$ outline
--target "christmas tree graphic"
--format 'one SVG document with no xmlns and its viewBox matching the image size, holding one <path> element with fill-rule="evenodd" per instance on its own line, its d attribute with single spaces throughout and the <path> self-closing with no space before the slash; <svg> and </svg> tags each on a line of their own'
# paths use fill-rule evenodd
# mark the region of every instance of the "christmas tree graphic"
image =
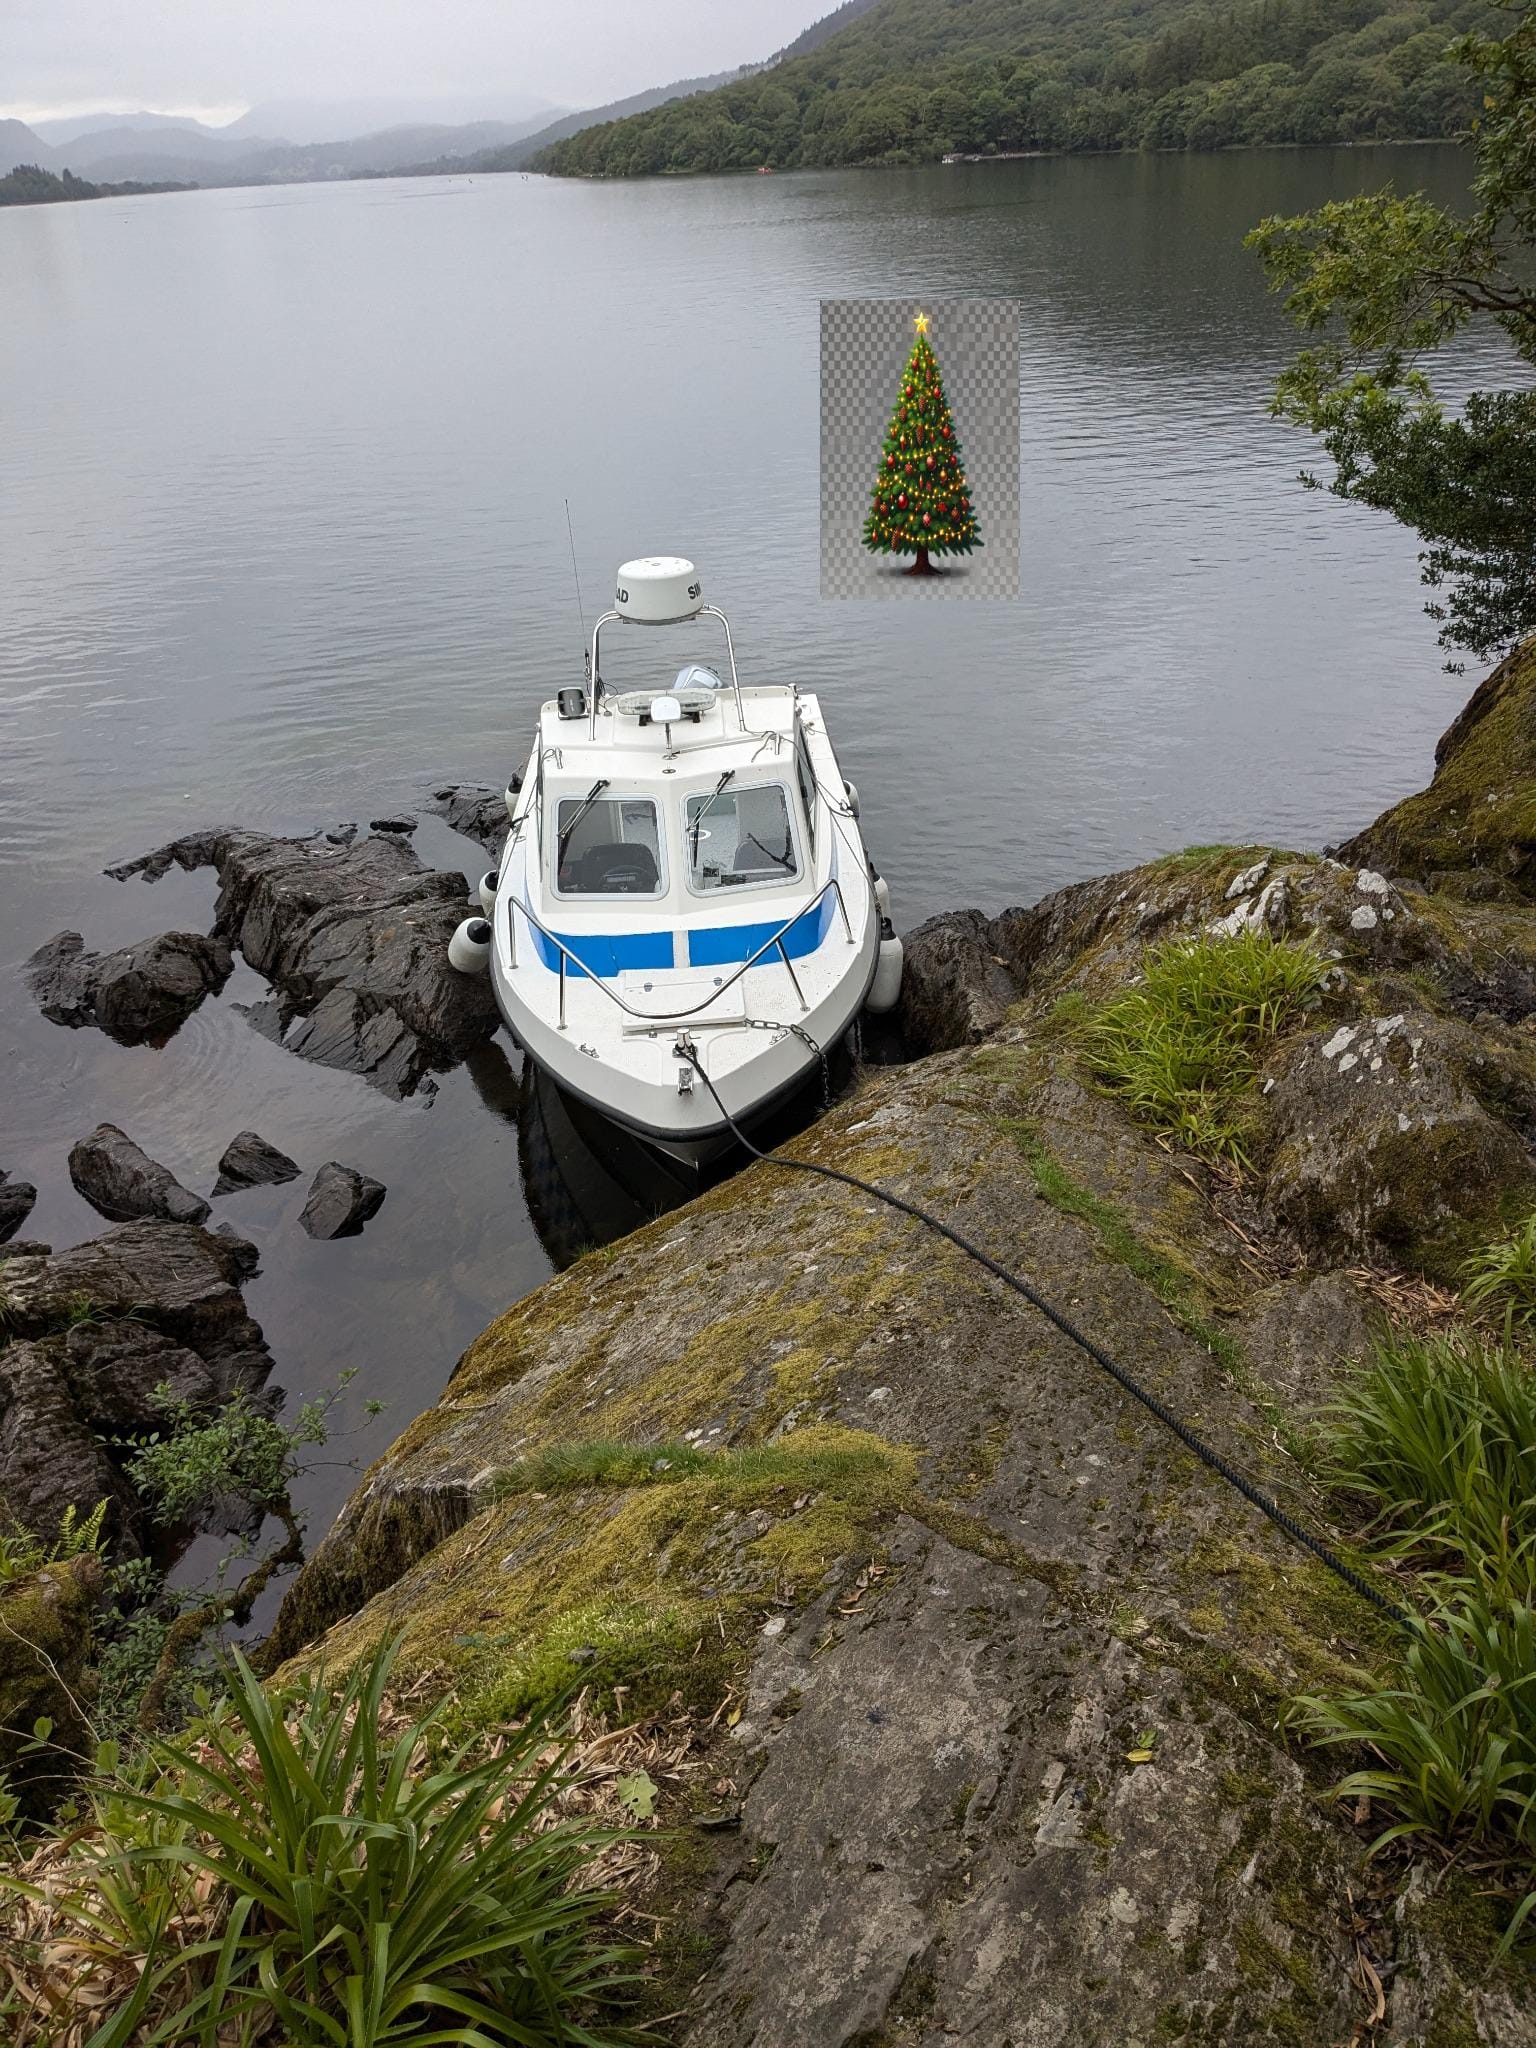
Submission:
<svg viewBox="0 0 1536 2048">
<path fill-rule="evenodd" d="M 863 546 L 872 552 L 916 556 L 908 575 L 937 574 L 929 557 L 969 554 L 981 541 L 960 450 L 935 353 L 928 339 L 929 317 L 920 311 L 915 319 L 916 336 L 884 442 L 881 462 L 863 532 Z"/>
</svg>

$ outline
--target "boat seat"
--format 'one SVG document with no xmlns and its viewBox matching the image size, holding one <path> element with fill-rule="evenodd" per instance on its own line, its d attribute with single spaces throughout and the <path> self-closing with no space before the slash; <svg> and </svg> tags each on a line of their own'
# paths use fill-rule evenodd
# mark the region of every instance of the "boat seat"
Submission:
<svg viewBox="0 0 1536 2048">
<path fill-rule="evenodd" d="M 640 843 L 601 843 L 586 849 L 576 866 L 575 891 L 584 894 L 624 893 L 655 894 L 660 880 L 656 857 L 650 848 Z"/>
</svg>

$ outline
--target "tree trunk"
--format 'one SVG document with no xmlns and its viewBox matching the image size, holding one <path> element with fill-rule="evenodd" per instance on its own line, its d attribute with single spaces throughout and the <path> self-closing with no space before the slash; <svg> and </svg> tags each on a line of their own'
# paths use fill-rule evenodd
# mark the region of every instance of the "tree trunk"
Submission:
<svg viewBox="0 0 1536 2048">
<path fill-rule="evenodd" d="M 934 575 L 940 573 L 930 562 L 928 550 L 925 545 L 920 545 L 914 563 L 905 573 L 912 576 Z"/>
</svg>

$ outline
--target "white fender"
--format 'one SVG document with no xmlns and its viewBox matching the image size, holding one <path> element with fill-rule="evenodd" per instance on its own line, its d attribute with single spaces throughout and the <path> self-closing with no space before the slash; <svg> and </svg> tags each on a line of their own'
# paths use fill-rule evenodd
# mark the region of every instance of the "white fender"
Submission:
<svg viewBox="0 0 1536 2048">
<path fill-rule="evenodd" d="M 848 804 L 852 817 L 857 821 L 860 816 L 860 802 L 856 784 L 844 778 L 844 787 Z"/>
<path fill-rule="evenodd" d="M 486 919 L 471 917 L 458 926 L 449 941 L 448 956 L 451 967 L 463 974 L 488 972 L 492 946 L 492 927 Z"/>
<path fill-rule="evenodd" d="M 888 883 L 883 877 L 877 875 L 874 879 L 874 895 L 882 920 L 889 920 L 891 915 L 891 895 Z"/>
<path fill-rule="evenodd" d="M 899 998 L 902 980 L 904 960 L 903 944 L 886 919 L 883 925 L 875 972 L 865 1007 L 873 1014 L 886 1014 L 894 1008 Z"/>
<path fill-rule="evenodd" d="M 521 788 L 521 777 L 515 775 L 509 782 L 504 793 L 505 806 L 510 820 L 515 821 Z"/>
<path fill-rule="evenodd" d="M 492 869 L 485 872 L 478 885 L 479 899 L 487 919 L 493 919 L 497 900 L 497 891 L 499 880 L 499 871 Z"/>
</svg>

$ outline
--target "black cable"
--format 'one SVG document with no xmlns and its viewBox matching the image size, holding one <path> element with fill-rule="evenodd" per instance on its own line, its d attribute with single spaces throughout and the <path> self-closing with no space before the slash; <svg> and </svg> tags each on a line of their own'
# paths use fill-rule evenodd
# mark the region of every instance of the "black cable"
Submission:
<svg viewBox="0 0 1536 2048">
<path fill-rule="evenodd" d="M 765 1153 L 747 1137 L 725 1105 L 691 1041 L 680 1036 L 675 1052 L 699 1075 L 736 1140 L 757 1160 L 771 1166 L 814 1174 L 873 1197 L 930 1228 L 972 1258 L 1027 1301 L 1176 1436 L 1206 1466 L 1220 1476 L 1284 1534 L 1307 1551 L 1372 1606 L 1404 1626 L 1412 1627 L 1417 1619 L 1393 1602 L 1237 1469 L 1032 1286 L 954 1228 L 912 1202 L 849 1173 L 819 1163 Z"/>
</svg>

